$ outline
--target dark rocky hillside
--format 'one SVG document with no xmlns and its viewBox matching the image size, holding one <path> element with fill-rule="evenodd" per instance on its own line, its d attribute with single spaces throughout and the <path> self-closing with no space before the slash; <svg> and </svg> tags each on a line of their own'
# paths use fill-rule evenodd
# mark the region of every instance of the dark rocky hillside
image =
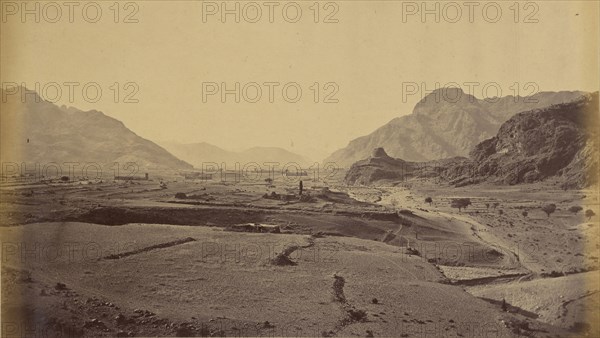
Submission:
<svg viewBox="0 0 600 338">
<path fill-rule="evenodd" d="M 510 185 L 537 182 L 552 177 L 558 178 L 564 188 L 582 188 L 598 182 L 599 159 L 598 124 L 598 93 L 585 95 L 571 102 L 552 105 L 548 107 L 522 112 L 512 117 L 501 126 L 496 136 L 477 144 L 470 153 L 469 158 L 457 157 L 437 161 L 419 162 L 410 162 L 390 157 L 382 148 L 377 148 L 369 158 L 356 162 L 347 173 L 345 181 L 349 184 L 371 184 L 378 181 L 400 181 L 415 177 L 438 177 L 458 186 L 487 182 Z"/>
<path fill-rule="evenodd" d="M 471 162 L 466 158 L 460 157 L 424 162 L 412 162 L 390 157 L 383 148 L 375 148 L 369 158 L 354 163 L 347 172 L 345 178 L 345 183 L 353 185 L 369 185 L 376 182 L 386 183 L 395 183 L 417 177 L 439 177 L 447 167 L 453 167 L 457 168 L 462 164 L 470 165 Z"/>
<path fill-rule="evenodd" d="M 465 168 L 452 168 L 446 173 L 453 179 L 478 181 L 491 179 L 508 185 L 536 182 L 550 177 L 557 176 L 564 180 L 563 186 L 571 188 L 583 187 L 597 182 L 598 164 L 598 93 L 593 93 L 573 102 L 555 105 L 545 108 L 519 113 L 502 125 L 497 135 L 478 144 L 470 154 L 472 165 L 471 172 L 465 172 Z"/>
<path fill-rule="evenodd" d="M 413 163 L 398 159 L 391 158 L 385 151 L 383 148 L 377 148 L 373 150 L 371 157 L 357 162 L 351 166 L 350 170 L 346 174 L 345 179 L 346 183 L 351 184 L 367 185 L 377 181 L 388 179 L 391 180 L 400 180 L 404 179 L 408 172 L 412 172 L 413 168 Z"/>
</svg>

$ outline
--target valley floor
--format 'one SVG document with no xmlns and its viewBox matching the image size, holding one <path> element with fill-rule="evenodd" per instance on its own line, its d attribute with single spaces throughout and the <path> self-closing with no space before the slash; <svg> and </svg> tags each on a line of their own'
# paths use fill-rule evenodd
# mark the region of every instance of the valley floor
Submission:
<svg viewBox="0 0 600 338">
<path fill-rule="evenodd" d="M 567 210 L 573 204 L 598 211 L 598 197 L 591 192 L 552 190 L 544 186 L 452 188 L 425 181 L 390 187 L 349 187 L 333 182 L 326 184 L 306 180 L 303 200 L 297 198 L 297 182 L 275 181 L 271 188 L 260 182 L 211 182 L 183 181 L 165 177 L 154 181 L 51 184 L 6 184 L 1 187 L 2 289 L 2 335 L 18 335 L 28 330 L 63 336 L 373 336 L 430 337 L 594 336 L 598 332 L 599 276 L 598 216 L 589 220 Z M 473 205 L 460 211 L 450 208 L 451 198 L 469 197 Z M 552 202 L 559 207 L 549 218 L 540 209 L 540 205 Z M 425 197 L 432 197 L 432 204 L 424 203 Z"/>
</svg>

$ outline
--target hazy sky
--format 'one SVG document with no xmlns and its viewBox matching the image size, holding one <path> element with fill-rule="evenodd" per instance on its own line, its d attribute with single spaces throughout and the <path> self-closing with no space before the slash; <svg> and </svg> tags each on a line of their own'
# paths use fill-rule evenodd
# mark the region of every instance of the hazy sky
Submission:
<svg viewBox="0 0 600 338">
<path fill-rule="evenodd" d="M 96 109 L 120 120 L 137 134 L 155 141 L 208 142 L 225 148 L 236 149 L 254 146 L 280 146 L 319 159 L 345 145 L 352 139 L 369 133 L 395 117 L 408 114 L 421 97 L 420 92 L 403 99 L 403 83 L 424 83 L 427 89 L 433 89 L 435 84 L 458 83 L 467 91 L 466 82 L 478 82 L 474 95 L 482 98 L 482 85 L 495 83 L 487 94 L 494 96 L 494 88 L 500 87 L 503 96 L 513 94 L 516 82 L 521 94 L 531 93 L 537 88 L 524 86 L 532 81 L 540 91 L 573 90 L 598 91 L 598 1 L 544 1 L 518 4 L 518 14 L 513 2 L 478 3 L 469 19 L 469 8 L 457 1 L 463 16 L 457 17 L 457 8 L 445 2 L 426 2 L 429 9 L 440 6 L 440 23 L 435 22 L 435 13 L 420 17 L 420 2 L 380 1 L 358 1 L 320 2 L 316 24 L 314 1 L 297 1 L 303 13 L 294 24 L 297 8 L 293 4 L 286 7 L 287 17 L 281 13 L 286 2 L 275 2 L 273 23 L 269 23 L 269 5 L 262 3 L 240 2 L 240 23 L 235 23 L 234 13 L 227 15 L 225 23 L 221 22 L 220 2 L 182 1 L 140 1 L 126 7 L 122 2 L 118 12 L 111 1 L 99 1 L 86 7 L 87 17 L 82 14 L 83 4 L 73 8 L 73 15 L 69 19 L 69 7 L 58 1 L 62 16 L 56 20 L 56 7 L 40 1 L 40 23 L 32 13 L 21 18 L 22 10 L 2 0 L 1 37 L 1 81 L 22 83 L 34 90 L 37 82 L 50 97 L 55 94 L 53 83 L 58 83 L 63 91 L 57 102 L 86 110 Z M 208 82 L 225 83 L 230 90 L 240 83 L 240 103 L 230 93 L 222 103 L 221 95 L 209 95 L 203 101 L 203 89 L 215 89 Z M 97 102 L 86 102 L 81 90 L 85 83 L 97 83 L 103 93 Z M 295 83 L 303 90 L 298 102 L 286 102 L 281 90 L 287 83 Z M 78 82 L 70 104 L 66 82 Z M 336 90 L 337 103 L 324 103 L 325 96 Z M 136 103 L 122 102 L 137 87 Z M 261 98 L 255 103 L 256 87 L 247 83 L 257 83 L 263 92 Z M 295 85 L 289 84 L 286 99 L 294 100 Z M 254 3 L 261 8 L 262 16 L 253 24 L 256 13 Z M 119 84 L 118 103 L 114 102 L 114 82 Z M 315 82 L 319 84 L 319 102 L 315 103 Z M 96 7 L 102 8 L 102 15 L 93 23 L 95 15 Z M 269 102 L 269 87 L 274 89 L 273 103 Z M 324 23 L 328 15 L 339 22 Z M 87 88 L 93 100 L 94 85 Z M 233 8 L 237 2 L 229 1 L 226 6 Z M 503 13 L 495 19 L 498 6 Z M 336 84 L 322 88 L 329 81 Z M 241 91 L 246 84 L 246 97 Z M 131 81 L 135 86 L 123 87 Z M 264 85 L 273 81 L 280 85 Z"/>
</svg>

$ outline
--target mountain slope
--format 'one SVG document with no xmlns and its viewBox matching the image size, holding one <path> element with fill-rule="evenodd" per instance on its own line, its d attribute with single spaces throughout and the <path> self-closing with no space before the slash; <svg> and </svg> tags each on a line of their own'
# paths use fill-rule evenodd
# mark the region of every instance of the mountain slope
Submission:
<svg viewBox="0 0 600 338">
<path fill-rule="evenodd" d="M 188 144 L 182 144 L 170 142 L 160 142 L 161 146 L 162 146 L 177 157 L 185 160 L 198 168 L 201 168 L 203 162 L 228 163 L 235 155 L 235 153 L 228 151 L 208 143 L 204 142 Z"/>
<path fill-rule="evenodd" d="M 599 160 L 598 127 L 598 93 L 586 95 L 579 100 L 522 113 L 516 115 L 503 124 L 496 136 L 477 145 L 471 153 L 471 157 L 474 163 L 473 174 L 484 179 L 494 178 L 506 184 L 530 183 L 554 176 L 560 176 L 564 181 L 563 186 L 570 188 L 581 188 L 597 182 Z"/>
<path fill-rule="evenodd" d="M 542 92 L 529 97 L 520 97 L 508 96 L 492 100 L 480 100 L 456 88 L 448 88 L 435 91 L 423 98 L 415 107 L 412 114 L 396 118 L 368 135 L 352 140 L 348 146 L 335 152 L 324 161 L 335 162 L 338 166 L 347 167 L 357 161 L 368 157 L 373 148 L 384 147 L 390 156 L 410 161 L 426 161 L 458 156 L 467 156 L 470 150 L 478 143 L 495 135 L 501 124 L 519 112 L 571 101 L 582 96 L 584 92 Z"/>
<path fill-rule="evenodd" d="M 487 182 L 509 185 L 538 182 L 551 177 L 556 178 L 563 188 L 583 188 L 598 183 L 598 174 L 600 166 L 600 146 L 598 129 L 599 115 L 598 93 L 582 95 L 578 100 L 518 113 L 500 126 L 497 135 L 476 145 L 470 154 L 470 158 L 459 157 L 423 162 L 411 162 L 391 157 L 381 148 L 376 148 L 372 155 L 366 159 L 355 162 L 348 171 L 344 179 L 347 184 L 393 183 L 416 177 L 439 177 L 457 186 Z"/>
<path fill-rule="evenodd" d="M 2 112 L 0 116 L 0 154 L 2 162 L 29 163 L 38 163 L 42 166 L 54 162 L 62 166 L 67 162 L 75 162 L 81 165 L 94 162 L 103 166 L 118 162 L 122 167 L 128 162 L 135 162 L 140 168 L 153 169 L 151 168 L 191 169 L 191 165 L 177 158 L 156 144 L 137 135 L 126 127 L 123 123 L 98 111 L 82 111 L 75 108 L 60 107 L 41 98 L 35 92 L 27 91 L 26 100 L 21 100 L 21 95 L 6 95 L 6 102 L 2 102 Z M 0 89 L 0 93 L 4 99 L 6 93 Z"/>
<path fill-rule="evenodd" d="M 273 147 L 255 147 L 238 152 L 225 150 L 205 142 L 188 144 L 181 144 L 165 142 L 162 145 L 173 154 L 192 164 L 197 168 L 201 168 L 203 163 L 213 162 L 218 164 L 225 163 L 228 168 L 234 168 L 235 164 L 239 163 L 242 167 L 247 164 L 253 162 L 262 166 L 266 162 L 276 162 L 282 165 L 289 163 L 297 163 L 302 166 L 308 164 L 308 160 L 301 156 L 281 148 Z"/>
</svg>

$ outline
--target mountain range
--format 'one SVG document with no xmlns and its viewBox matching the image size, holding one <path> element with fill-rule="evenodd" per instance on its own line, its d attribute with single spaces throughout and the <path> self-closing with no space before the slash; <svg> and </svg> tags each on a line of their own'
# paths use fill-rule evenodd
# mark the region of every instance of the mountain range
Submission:
<svg viewBox="0 0 600 338">
<path fill-rule="evenodd" d="M 8 93 L 0 88 L 0 94 L 3 100 L 0 118 L 0 158 L 3 163 L 12 162 L 20 165 L 38 163 L 42 166 L 51 163 L 56 163 L 62 166 L 66 163 L 73 162 L 81 164 L 96 163 L 104 167 L 119 163 L 123 168 L 130 162 L 135 162 L 140 169 L 162 169 L 189 170 L 193 169 L 192 163 L 200 169 L 203 162 L 227 163 L 232 169 L 235 162 L 242 164 L 253 162 L 263 165 L 264 162 L 295 163 L 306 165 L 309 161 L 301 156 L 281 148 L 271 147 L 254 147 L 240 152 L 228 151 L 207 143 L 182 144 L 166 143 L 162 146 L 139 136 L 125 126 L 122 122 L 96 110 L 83 111 L 73 107 L 60 106 L 45 100 L 33 91 L 19 87 L 17 93 Z"/>
<path fill-rule="evenodd" d="M 127 162 L 135 162 L 139 168 L 150 169 L 192 169 L 191 165 L 177 158 L 158 145 L 137 135 L 126 127 L 123 123 L 96 110 L 84 111 L 72 107 L 58 106 L 41 98 L 36 92 L 20 87 L 18 94 L 10 94 L 0 89 L 0 94 L 3 99 L 0 117 L 0 156 L 3 163 L 11 162 L 18 163 L 38 163 L 42 166 L 54 162 L 61 166 L 65 163 L 72 162 L 81 164 L 96 163 L 102 166 L 109 166 L 116 162 L 124 167 Z"/>
<path fill-rule="evenodd" d="M 502 124 L 496 135 L 475 145 L 468 158 L 459 157 L 423 162 L 411 162 L 389 156 L 383 148 L 376 148 L 368 158 L 355 162 L 346 173 L 345 181 L 349 184 L 370 184 L 387 180 L 390 184 L 413 177 L 437 177 L 457 186 L 487 182 L 509 185 L 538 182 L 551 177 L 557 178 L 563 188 L 583 188 L 597 183 L 600 158 L 597 126 L 599 121 L 598 92 L 591 94 L 585 94 L 572 101 L 518 113 Z"/>
<path fill-rule="evenodd" d="M 309 160 L 302 156 L 281 148 L 275 147 L 254 147 L 241 151 L 229 151 L 205 142 L 200 143 L 182 144 L 170 142 L 161 142 L 162 146 L 176 156 L 192 164 L 197 168 L 202 168 L 202 164 L 212 162 L 220 164 L 225 163 L 228 168 L 234 168 L 235 164 L 239 163 L 242 167 L 246 164 L 254 162 L 262 166 L 266 162 L 276 162 L 282 165 L 290 163 L 296 163 L 302 166 L 309 164 Z"/>
<path fill-rule="evenodd" d="M 344 148 L 333 153 L 323 162 L 335 162 L 338 166 L 347 167 L 359 160 L 367 158 L 374 148 L 383 147 L 390 156 L 408 161 L 427 161 L 458 156 L 467 156 L 474 146 L 496 134 L 501 124 L 517 113 L 575 100 L 586 93 L 577 91 L 541 92 L 531 96 L 508 96 L 497 98 L 479 99 L 462 91 L 458 88 L 443 88 L 430 93 L 417 103 L 411 114 L 395 118 L 370 134 L 353 140 Z"/>
<path fill-rule="evenodd" d="M 546 167 L 543 162 L 528 162 L 535 173 L 519 173 L 516 178 L 504 178 L 508 184 L 540 179 L 555 174 L 572 175 L 574 182 L 586 181 L 578 167 L 592 157 L 595 145 L 590 145 L 588 132 L 582 132 L 578 120 L 569 122 L 568 117 L 577 113 L 559 114 L 556 110 L 571 112 L 588 109 L 594 97 L 582 92 L 544 92 L 528 97 L 505 97 L 494 100 L 480 100 L 457 89 L 447 88 L 429 94 L 415 106 L 412 114 L 394 119 L 371 134 L 352 141 L 347 147 L 332 154 L 328 160 L 344 166 L 368 157 L 374 148 L 384 147 L 385 151 L 377 155 L 375 162 L 383 160 L 394 168 L 396 162 L 388 159 L 402 158 L 403 164 L 432 161 L 447 158 L 460 159 L 448 163 L 447 175 L 457 179 L 461 176 L 466 156 L 471 156 L 469 168 L 487 175 L 500 175 L 492 169 L 523 159 L 497 155 L 505 151 L 513 154 L 515 148 L 532 152 L 544 149 L 549 155 L 544 158 L 552 168 L 557 158 L 564 162 L 566 157 L 578 159 L 579 165 L 569 160 L 573 168 L 549 174 L 539 170 Z M 119 121 L 96 110 L 84 111 L 71 107 L 59 106 L 43 99 L 35 92 L 20 87 L 28 95 L 10 95 L 0 89 L 3 102 L 0 117 L 0 157 L 2 162 L 37 163 L 95 162 L 104 165 L 119 163 L 135 162 L 140 168 L 188 170 L 199 168 L 206 162 L 226 163 L 231 169 L 235 163 L 246 164 L 252 162 L 262 165 L 267 162 L 308 164 L 308 160 L 302 156 L 281 148 L 271 147 L 255 147 L 240 151 L 225 150 L 207 143 L 180 144 L 167 142 L 161 146 L 136 134 Z M 566 143 L 574 148 L 567 155 L 555 154 L 560 146 L 543 146 L 540 142 Z M 512 138 L 505 135 L 517 137 L 523 143 L 512 148 L 505 146 Z M 500 127 L 507 120 L 514 126 L 511 133 Z M 440 97 L 460 97 L 458 101 L 439 100 Z M 537 127 L 522 127 L 533 125 L 537 119 L 542 124 Z M 517 123 L 512 117 L 530 122 Z M 531 130 L 526 134 L 513 131 Z M 529 118 L 522 118 L 523 110 Z M 542 142 L 539 135 L 546 137 Z M 449 165 L 456 162 L 462 165 Z"/>
</svg>

